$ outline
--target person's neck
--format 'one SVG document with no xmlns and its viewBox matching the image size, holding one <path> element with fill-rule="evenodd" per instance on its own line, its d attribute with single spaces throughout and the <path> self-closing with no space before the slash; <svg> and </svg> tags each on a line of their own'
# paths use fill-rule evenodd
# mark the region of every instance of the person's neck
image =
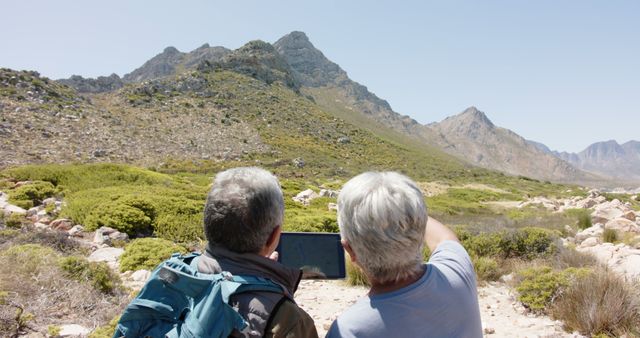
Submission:
<svg viewBox="0 0 640 338">
<path fill-rule="evenodd" d="M 392 292 L 401 289 L 410 285 L 414 283 L 422 277 L 426 271 L 427 266 L 423 265 L 419 272 L 401 280 L 389 282 L 380 283 L 374 280 L 371 281 L 371 287 L 369 291 L 369 296 L 377 295 Z"/>
</svg>

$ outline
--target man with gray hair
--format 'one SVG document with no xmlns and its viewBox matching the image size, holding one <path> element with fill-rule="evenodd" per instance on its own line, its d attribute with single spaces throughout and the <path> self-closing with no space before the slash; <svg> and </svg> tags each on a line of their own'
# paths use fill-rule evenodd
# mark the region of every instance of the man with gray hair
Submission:
<svg viewBox="0 0 640 338">
<path fill-rule="evenodd" d="M 234 275 L 255 276 L 269 279 L 282 286 L 288 295 L 266 292 L 248 292 L 232 296 L 230 302 L 249 323 L 249 327 L 237 336 L 244 337 L 318 337 L 313 321 L 309 315 L 291 300 L 301 278 L 301 271 L 285 267 L 276 261 L 278 255 L 274 251 L 278 244 L 284 215 L 284 201 L 278 180 L 271 173 L 259 168 L 236 168 L 221 172 L 217 176 L 207 198 L 204 211 L 204 230 L 208 243 L 206 251 L 198 262 L 198 271 L 211 274 L 227 271 Z"/>
<path fill-rule="evenodd" d="M 428 218 L 423 196 L 416 184 L 408 178 L 395 172 L 368 172 L 357 176 L 345 184 L 338 198 L 338 220 L 344 248 L 349 254 L 351 261 L 362 269 L 371 285 L 369 293 L 337 318 L 328 332 L 327 337 L 482 337 L 482 332 L 474 269 L 469 256 L 452 231 L 433 218 Z M 422 252 L 425 242 L 432 253 L 428 263 L 423 263 Z"/>
</svg>

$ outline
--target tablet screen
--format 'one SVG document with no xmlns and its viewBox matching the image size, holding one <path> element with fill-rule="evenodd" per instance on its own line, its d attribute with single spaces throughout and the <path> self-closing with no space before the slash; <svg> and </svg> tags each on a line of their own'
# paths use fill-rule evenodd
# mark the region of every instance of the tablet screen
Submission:
<svg viewBox="0 0 640 338">
<path fill-rule="evenodd" d="M 279 254 L 279 262 L 287 266 L 303 270 L 303 279 L 336 279 L 345 277 L 345 263 L 344 252 L 340 240 L 340 235 L 335 233 L 298 233 L 282 232 L 277 250 Z"/>
</svg>

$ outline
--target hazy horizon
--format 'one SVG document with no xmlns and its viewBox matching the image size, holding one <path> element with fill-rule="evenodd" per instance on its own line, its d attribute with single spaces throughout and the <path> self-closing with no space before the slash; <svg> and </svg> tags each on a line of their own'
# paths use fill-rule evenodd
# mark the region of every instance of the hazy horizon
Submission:
<svg viewBox="0 0 640 338">
<path fill-rule="evenodd" d="M 260 39 L 271 43 L 294 30 L 304 31 L 316 47 L 345 70 L 352 79 L 366 86 L 379 97 L 388 101 L 397 113 L 408 115 L 424 124 L 436 122 L 474 106 L 486 113 L 496 125 L 510 129 L 528 139 L 543 143 L 553 150 L 579 152 L 592 143 L 613 139 L 621 144 L 639 137 L 637 127 L 640 123 L 640 83 L 640 47 L 638 33 L 640 29 L 640 3 L 629 1 L 610 3 L 582 1 L 519 3 L 504 1 L 473 2 L 469 1 L 392 3 L 348 2 L 329 1 L 317 4 L 301 4 L 290 1 L 271 3 L 244 1 L 233 3 L 194 1 L 187 6 L 168 1 L 140 2 L 113 1 L 106 3 L 49 2 L 33 0 L 3 5 L 6 13 L 13 13 L 0 23 L 1 37 L 0 67 L 35 70 L 52 79 L 65 78 L 73 74 L 92 77 L 115 73 L 121 76 L 135 69 L 168 46 L 174 46 L 185 53 L 207 43 L 234 49 L 251 40 Z"/>
</svg>

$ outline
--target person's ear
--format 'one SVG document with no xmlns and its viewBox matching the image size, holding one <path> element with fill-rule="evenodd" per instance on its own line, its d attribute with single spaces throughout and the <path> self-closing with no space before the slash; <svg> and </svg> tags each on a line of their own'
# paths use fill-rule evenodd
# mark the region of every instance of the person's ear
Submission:
<svg viewBox="0 0 640 338">
<path fill-rule="evenodd" d="M 357 263 L 357 258 L 355 253 L 348 242 L 342 238 L 341 243 L 344 249 L 348 254 L 352 263 Z"/>
<path fill-rule="evenodd" d="M 264 251 L 264 256 L 270 256 L 274 251 L 277 247 L 279 243 L 280 237 L 282 231 L 282 227 L 280 226 L 276 226 L 278 227 L 274 228 L 267 240 L 265 244 Z"/>
</svg>

